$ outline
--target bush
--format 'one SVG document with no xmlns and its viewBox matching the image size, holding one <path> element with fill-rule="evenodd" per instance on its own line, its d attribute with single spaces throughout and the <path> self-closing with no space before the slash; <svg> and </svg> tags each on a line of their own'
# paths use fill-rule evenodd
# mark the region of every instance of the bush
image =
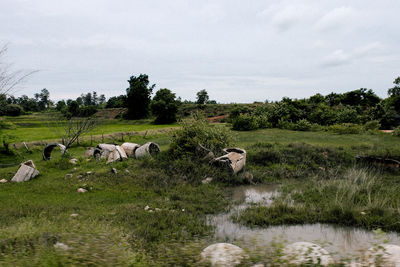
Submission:
<svg viewBox="0 0 400 267">
<path fill-rule="evenodd" d="M 4 111 L 4 115 L 9 116 L 19 116 L 23 113 L 23 109 L 18 105 L 14 104 L 9 104 L 5 106 Z"/>
<path fill-rule="evenodd" d="M 343 124 L 335 124 L 331 126 L 328 127 L 328 131 L 339 134 L 358 134 L 364 131 L 363 127 L 360 125 L 349 123 L 345 123 Z"/>
<path fill-rule="evenodd" d="M 376 130 L 380 130 L 379 129 L 381 126 L 379 122 L 380 121 L 374 120 L 373 121 L 369 121 L 365 123 L 364 128 L 364 129 L 368 131 L 368 130 L 372 130 L 372 131 Z"/>
<path fill-rule="evenodd" d="M 400 137 L 400 126 L 399 126 L 395 128 L 393 132 L 393 135 L 399 137 Z"/>
<path fill-rule="evenodd" d="M 258 117 L 252 115 L 244 114 L 240 114 L 237 118 L 233 119 L 232 123 L 232 127 L 234 130 L 245 131 L 253 130 L 259 128 L 259 122 Z"/>
<path fill-rule="evenodd" d="M 293 125 L 293 130 L 298 131 L 309 131 L 311 129 L 312 125 L 309 121 L 305 119 L 302 119 L 300 120 L 296 123 Z"/>
<path fill-rule="evenodd" d="M 287 129 L 292 130 L 294 126 L 294 125 L 295 124 L 290 121 L 288 121 L 284 119 L 279 119 L 278 123 L 277 123 L 276 127 L 280 129 Z"/>
<path fill-rule="evenodd" d="M 220 154 L 223 148 L 231 146 L 234 139 L 229 129 L 222 125 L 210 125 L 204 117 L 197 113 L 198 114 L 193 114 L 188 118 L 184 119 L 179 123 L 182 125 L 181 129 L 174 131 L 172 135 L 170 147 L 172 153 L 178 156 L 181 155 L 194 155 L 199 145 L 200 144 L 214 152 L 216 154 Z"/>
</svg>

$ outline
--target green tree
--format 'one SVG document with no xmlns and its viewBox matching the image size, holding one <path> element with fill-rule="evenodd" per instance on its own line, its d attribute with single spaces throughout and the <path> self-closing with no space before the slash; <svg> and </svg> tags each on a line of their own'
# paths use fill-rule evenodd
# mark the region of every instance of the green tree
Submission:
<svg viewBox="0 0 400 267">
<path fill-rule="evenodd" d="M 164 88 L 157 91 L 151 103 L 151 110 L 153 114 L 157 116 L 155 123 L 171 123 L 176 121 L 176 116 L 180 102 L 176 99 L 176 95 L 168 89 Z"/>
<path fill-rule="evenodd" d="M 393 97 L 400 96 L 400 76 L 396 78 L 393 83 L 396 85 L 394 87 L 389 89 L 388 92 L 389 97 Z"/>
<path fill-rule="evenodd" d="M 197 93 L 197 99 L 196 103 L 200 105 L 202 105 L 206 104 L 209 99 L 209 97 L 207 91 L 204 89 L 198 92 Z"/>
<path fill-rule="evenodd" d="M 127 93 L 127 106 L 128 110 L 126 114 L 126 118 L 131 119 L 141 119 L 147 117 L 149 113 L 149 105 L 151 101 L 151 95 L 154 88 L 155 84 L 149 86 L 149 82 L 148 75 L 144 74 L 140 74 L 139 76 L 131 76 L 129 80 L 130 87 L 126 89 Z"/>
</svg>

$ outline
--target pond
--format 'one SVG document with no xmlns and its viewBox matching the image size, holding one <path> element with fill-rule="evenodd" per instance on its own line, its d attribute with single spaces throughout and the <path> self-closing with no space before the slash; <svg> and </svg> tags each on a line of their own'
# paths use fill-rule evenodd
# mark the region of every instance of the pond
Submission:
<svg viewBox="0 0 400 267">
<path fill-rule="evenodd" d="M 223 213 L 209 217 L 209 223 L 215 227 L 215 238 L 221 242 L 229 242 L 238 243 L 244 248 L 251 250 L 257 247 L 268 247 L 272 245 L 272 242 L 282 242 L 286 244 L 302 241 L 311 242 L 321 245 L 324 248 L 336 259 L 352 258 L 355 256 L 360 256 L 360 253 L 375 245 L 382 243 L 385 241 L 391 244 L 400 245 L 400 236 L 396 233 L 387 233 L 382 236 L 371 231 L 350 227 L 343 227 L 325 224 L 314 224 L 282 226 L 275 226 L 264 228 L 255 227 L 251 228 L 238 224 L 232 222 L 231 217 L 234 213 L 239 213 L 251 205 L 270 205 L 278 194 L 279 185 L 260 185 L 258 186 L 243 186 L 236 188 L 233 194 L 233 201 L 238 204 L 232 207 L 228 213 Z"/>
</svg>

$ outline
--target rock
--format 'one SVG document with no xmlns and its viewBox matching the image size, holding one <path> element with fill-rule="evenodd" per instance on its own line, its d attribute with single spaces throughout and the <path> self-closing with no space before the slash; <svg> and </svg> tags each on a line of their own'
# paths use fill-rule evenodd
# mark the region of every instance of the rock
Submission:
<svg viewBox="0 0 400 267">
<path fill-rule="evenodd" d="M 160 152 L 160 148 L 157 144 L 150 142 L 147 143 L 141 146 L 135 150 L 135 156 L 137 159 L 142 158 L 146 156 L 154 156 Z"/>
<path fill-rule="evenodd" d="M 69 216 L 71 217 L 78 217 L 80 215 L 78 214 L 74 213 Z"/>
<path fill-rule="evenodd" d="M 210 162 L 214 165 L 224 167 L 229 169 L 234 173 L 232 174 L 236 174 L 241 170 L 242 170 L 246 163 L 246 152 L 244 149 L 236 148 L 225 148 L 224 150 L 227 154 L 217 158 L 214 159 Z"/>
<path fill-rule="evenodd" d="M 205 178 L 203 181 L 202 179 L 202 184 L 208 184 L 212 182 L 213 178 L 212 177 L 209 177 Z"/>
<path fill-rule="evenodd" d="M 0 182 L 1 183 L 7 183 L 9 181 L 5 179 L 1 179 Z"/>
<path fill-rule="evenodd" d="M 134 143 L 130 143 L 126 142 L 121 145 L 121 148 L 124 149 L 125 152 L 128 157 L 133 157 L 135 154 L 135 150 L 141 146 L 139 145 Z"/>
<path fill-rule="evenodd" d="M 391 244 L 380 244 L 379 246 L 370 248 L 365 254 L 364 261 L 362 266 L 369 266 L 373 267 L 378 266 L 396 266 L 396 267 L 400 266 L 400 246 Z"/>
<path fill-rule="evenodd" d="M 11 181 L 16 182 L 24 182 L 29 180 L 39 175 L 39 172 L 36 168 L 32 160 L 29 160 L 29 161 L 22 163 L 19 168 L 17 172 L 11 180 Z"/>
<path fill-rule="evenodd" d="M 87 192 L 87 190 L 83 188 L 78 188 L 77 191 L 79 193 L 83 193 Z"/>
<path fill-rule="evenodd" d="M 77 178 L 79 179 L 83 178 L 83 175 L 78 175 Z"/>
<path fill-rule="evenodd" d="M 247 258 L 247 256 L 243 250 L 239 247 L 228 243 L 218 243 L 211 245 L 204 249 L 201 254 L 201 258 L 203 262 L 207 262 L 211 264 L 211 266 L 233 266 L 237 265 L 241 263 L 243 259 Z"/>
<path fill-rule="evenodd" d="M 283 254 L 282 259 L 289 264 L 294 265 L 311 264 L 309 263 L 315 264 L 319 264 L 323 266 L 327 266 L 334 263 L 333 259 L 327 251 L 318 245 L 313 243 L 307 242 L 297 242 L 286 246 L 283 250 Z"/>
<path fill-rule="evenodd" d="M 150 209 L 150 208 L 147 204 L 144 209 L 146 211 Z"/>
<path fill-rule="evenodd" d="M 61 144 L 57 143 L 51 143 L 47 145 L 46 145 L 44 149 L 42 154 L 43 158 L 43 160 L 50 160 L 51 158 L 51 154 L 53 150 L 55 147 L 59 147 L 62 155 L 67 151 L 65 146 Z"/>
<path fill-rule="evenodd" d="M 75 165 L 76 164 L 78 163 L 78 159 L 74 158 L 73 158 L 69 160 L 70 163 Z"/>
<path fill-rule="evenodd" d="M 70 248 L 69 246 L 63 243 L 59 242 L 58 241 L 55 245 L 54 243 L 54 248 L 64 250 L 69 250 Z"/>
<path fill-rule="evenodd" d="M 117 169 L 116 168 L 112 168 L 111 171 L 113 174 L 117 174 Z"/>
<path fill-rule="evenodd" d="M 73 177 L 73 175 L 71 174 L 66 174 L 65 177 L 67 179 L 69 179 Z"/>
<path fill-rule="evenodd" d="M 126 174 L 127 173 L 131 173 L 130 172 L 128 169 L 125 169 Z"/>
<path fill-rule="evenodd" d="M 86 175 L 90 175 L 94 173 L 92 171 L 88 171 L 87 170 Z"/>
</svg>

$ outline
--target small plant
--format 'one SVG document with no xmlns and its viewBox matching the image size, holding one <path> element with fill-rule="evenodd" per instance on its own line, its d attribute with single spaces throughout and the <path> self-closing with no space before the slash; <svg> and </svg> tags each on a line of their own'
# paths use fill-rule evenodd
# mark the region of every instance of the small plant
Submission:
<svg viewBox="0 0 400 267">
<path fill-rule="evenodd" d="M 245 114 L 240 114 L 238 117 L 233 120 L 232 124 L 232 128 L 235 130 L 246 131 L 253 130 L 259 128 L 259 124 L 258 119 L 256 116 Z"/>
<path fill-rule="evenodd" d="M 365 123 L 364 127 L 367 131 L 369 130 L 374 131 L 379 130 L 379 129 L 381 126 L 379 122 L 380 121 L 374 120 L 373 121 L 369 121 Z"/>
<path fill-rule="evenodd" d="M 216 154 L 220 154 L 221 150 L 224 148 L 232 145 L 234 139 L 228 128 L 223 125 L 210 125 L 201 114 L 197 113 L 181 121 L 182 128 L 173 132 L 170 147 L 174 155 L 190 154 L 194 154 L 197 148 L 201 145 L 210 150 Z"/>
<path fill-rule="evenodd" d="M 296 123 L 293 125 L 293 130 L 298 131 L 309 131 L 311 129 L 312 125 L 309 121 L 305 119 L 302 119 L 300 120 Z"/>
<path fill-rule="evenodd" d="M 400 126 L 399 126 L 395 128 L 393 132 L 393 135 L 399 137 L 400 137 Z"/>
</svg>

